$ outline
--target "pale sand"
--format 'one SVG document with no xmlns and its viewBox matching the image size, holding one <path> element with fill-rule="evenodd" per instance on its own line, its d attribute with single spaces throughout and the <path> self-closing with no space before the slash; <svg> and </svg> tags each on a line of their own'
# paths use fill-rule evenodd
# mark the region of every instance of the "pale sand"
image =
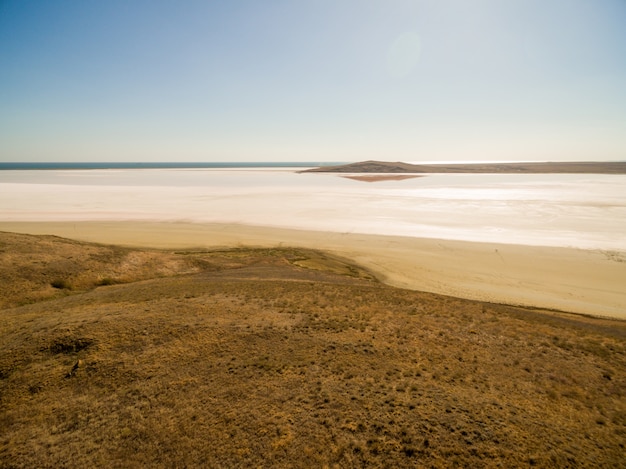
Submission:
<svg viewBox="0 0 626 469">
<path fill-rule="evenodd" d="M 252 246 L 264 247 L 291 246 L 323 250 L 348 258 L 369 269 L 382 281 L 395 286 L 444 294 L 464 298 L 553 309 L 585 314 L 626 319 L 626 252 L 512 245 L 385 236 L 304 231 L 239 225 L 120 221 L 109 222 L 0 222 L 0 231 L 36 234 L 50 234 L 80 240 L 140 247 L 176 249 Z"/>
</svg>

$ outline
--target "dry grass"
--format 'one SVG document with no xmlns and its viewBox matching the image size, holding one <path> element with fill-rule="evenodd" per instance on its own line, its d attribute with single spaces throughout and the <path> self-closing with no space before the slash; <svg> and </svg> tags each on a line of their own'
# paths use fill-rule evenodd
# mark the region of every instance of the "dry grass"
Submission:
<svg viewBox="0 0 626 469">
<path fill-rule="evenodd" d="M 206 253 L 139 251 L 77 243 L 65 240 L 1 234 L 3 255 L 13 256 L 13 269 L 2 260 L 2 296 L 6 306 L 0 314 L 0 467 L 440 467 L 624 467 L 626 435 L 626 323 L 481 303 L 392 288 L 376 282 L 363 270 L 320 253 L 297 250 L 239 250 Z M 47 281 L 60 275 L 74 285 L 72 290 L 52 288 Z M 95 287 L 104 278 L 124 278 L 124 284 Z M 44 250 L 49 257 L 37 264 Z"/>
</svg>

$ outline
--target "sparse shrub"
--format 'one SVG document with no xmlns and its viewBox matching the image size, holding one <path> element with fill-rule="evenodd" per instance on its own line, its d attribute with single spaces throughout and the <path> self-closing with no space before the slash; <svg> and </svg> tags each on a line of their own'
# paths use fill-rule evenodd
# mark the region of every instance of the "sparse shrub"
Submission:
<svg viewBox="0 0 626 469">
<path fill-rule="evenodd" d="M 108 286 L 113 285 L 119 283 L 119 281 L 113 278 L 109 277 L 105 277 L 101 279 L 100 279 L 98 283 L 96 284 L 99 286 Z"/>
<path fill-rule="evenodd" d="M 67 337 L 63 338 L 60 338 L 53 342 L 49 347 L 50 352 L 54 354 L 70 354 L 74 353 L 79 352 L 88 348 L 93 344 L 93 340 L 89 338 L 78 338 Z"/>
<path fill-rule="evenodd" d="M 54 288 L 59 289 L 65 289 L 69 290 L 73 289 L 71 284 L 68 280 L 64 279 L 56 279 L 52 281 L 50 285 Z"/>
</svg>

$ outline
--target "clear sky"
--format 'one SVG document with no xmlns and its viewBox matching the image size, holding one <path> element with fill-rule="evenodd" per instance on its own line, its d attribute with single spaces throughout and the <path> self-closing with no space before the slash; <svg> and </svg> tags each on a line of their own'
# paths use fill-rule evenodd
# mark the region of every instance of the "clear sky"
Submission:
<svg viewBox="0 0 626 469">
<path fill-rule="evenodd" d="M 626 160 L 626 0 L 233 0 L 229 1 L 101 0 L 0 0 L 0 161 L 356 161 L 370 159 L 397 161 L 527 160 Z"/>
</svg>

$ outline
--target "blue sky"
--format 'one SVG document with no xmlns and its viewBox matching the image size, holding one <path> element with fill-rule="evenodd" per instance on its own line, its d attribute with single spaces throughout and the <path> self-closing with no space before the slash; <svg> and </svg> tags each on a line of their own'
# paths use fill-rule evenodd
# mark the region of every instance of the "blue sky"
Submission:
<svg viewBox="0 0 626 469">
<path fill-rule="evenodd" d="M 0 161 L 354 161 L 370 159 L 400 161 L 529 160 L 626 160 L 626 0 L 346 0 L 276 1 L 50 0 L 0 0 Z"/>
</svg>

